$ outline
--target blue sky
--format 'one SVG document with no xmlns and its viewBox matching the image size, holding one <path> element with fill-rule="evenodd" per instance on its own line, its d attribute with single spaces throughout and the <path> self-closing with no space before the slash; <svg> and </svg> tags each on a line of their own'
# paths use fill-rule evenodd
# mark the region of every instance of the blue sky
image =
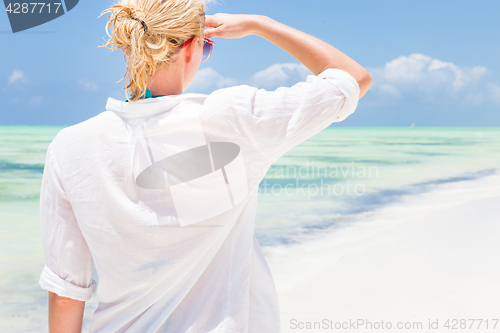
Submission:
<svg viewBox="0 0 500 333">
<path fill-rule="evenodd" d="M 335 126 L 475 126 L 500 126 L 500 23 L 500 0 L 462 1 L 342 0 L 313 0 L 309 1 L 281 0 L 217 0 L 208 8 L 207 15 L 221 12 L 230 13 L 261 14 L 320 38 L 347 54 L 370 71 L 375 79 L 372 88 L 360 101 L 356 112 Z M 105 110 L 107 97 L 125 100 L 124 90 L 125 80 L 116 83 L 124 75 L 125 67 L 122 53 L 97 47 L 104 43 L 107 16 L 98 17 L 103 10 L 112 5 L 115 1 L 82 1 L 73 10 L 53 21 L 23 32 L 12 34 L 6 12 L 0 13 L 0 36 L 3 47 L 0 69 L 0 125 L 16 124 L 33 125 L 72 125 L 94 116 Z M 217 89 L 237 84 L 249 84 L 272 91 L 280 86 L 290 86 L 306 78 L 311 72 L 286 52 L 256 35 L 241 39 L 228 39 L 214 38 L 215 44 L 212 56 L 208 62 L 202 63 L 195 81 L 185 92 L 209 93 Z"/>
</svg>

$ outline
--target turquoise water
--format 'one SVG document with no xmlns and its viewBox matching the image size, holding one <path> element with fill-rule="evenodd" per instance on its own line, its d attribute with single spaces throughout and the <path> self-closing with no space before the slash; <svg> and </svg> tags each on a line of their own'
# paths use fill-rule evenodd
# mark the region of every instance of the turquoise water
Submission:
<svg viewBox="0 0 500 333">
<path fill-rule="evenodd" d="M 306 234 L 333 225 L 359 219 L 385 205 L 394 204 L 403 196 L 429 191 L 437 184 L 481 177 L 500 170 L 500 128 L 333 128 L 327 129 L 288 152 L 270 168 L 259 188 L 260 192 L 255 232 L 262 246 L 297 242 Z M 0 329 L 9 327 L 9 332 L 46 332 L 46 292 L 37 285 L 44 262 L 38 217 L 38 202 L 41 179 L 47 146 L 62 127 L 32 127 L 0 126 L 0 261 L 2 269 L 0 276 Z M 96 303 L 94 298 L 87 303 L 84 326 L 88 328 Z"/>
<path fill-rule="evenodd" d="M 291 150 L 271 167 L 260 187 L 260 192 L 256 233 L 262 245 L 299 241 L 304 234 L 334 224 L 361 218 L 384 205 L 394 203 L 403 196 L 429 191 L 437 184 L 481 177 L 500 170 L 500 128 L 335 128 L 331 127 Z M 305 191 L 293 191 L 301 186 Z M 285 191 L 287 184 L 290 191 Z M 273 185 L 277 191 L 272 192 Z"/>
</svg>

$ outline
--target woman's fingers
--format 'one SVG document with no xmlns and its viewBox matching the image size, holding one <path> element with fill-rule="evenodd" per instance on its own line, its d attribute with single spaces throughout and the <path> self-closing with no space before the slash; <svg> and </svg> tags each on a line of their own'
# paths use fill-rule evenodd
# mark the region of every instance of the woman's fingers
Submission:
<svg viewBox="0 0 500 333">
<path fill-rule="evenodd" d="M 212 28 L 208 29 L 205 29 L 204 33 L 204 37 L 207 38 L 222 37 L 221 31 L 220 30 L 222 29 L 216 28 Z"/>
<path fill-rule="evenodd" d="M 217 13 L 213 15 L 206 15 L 205 20 L 205 27 L 207 28 L 204 33 L 206 38 L 218 37 L 234 39 L 243 37 L 250 34 L 249 28 L 248 30 L 250 15 L 238 14 Z"/>
<path fill-rule="evenodd" d="M 205 20 L 205 27 L 210 29 L 205 29 L 204 33 L 205 37 L 205 38 L 222 37 L 221 33 L 220 28 L 223 24 L 220 19 L 217 19 L 217 15 L 215 18 L 214 16 L 216 15 L 206 15 Z"/>
<path fill-rule="evenodd" d="M 221 25 L 222 23 L 213 16 L 215 15 L 206 15 L 205 20 L 205 27 L 215 28 Z"/>
</svg>

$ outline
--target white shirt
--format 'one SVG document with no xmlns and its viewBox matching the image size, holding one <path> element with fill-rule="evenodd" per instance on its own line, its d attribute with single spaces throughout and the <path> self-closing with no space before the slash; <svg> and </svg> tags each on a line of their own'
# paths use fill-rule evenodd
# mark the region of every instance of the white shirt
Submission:
<svg viewBox="0 0 500 333">
<path fill-rule="evenodd" d="M 41 287 L 62 296 L 86 302 L 95 291 L 99 305 L 93 316 L 90 332 L 227 332 L 280 333 L 279 306 L 273 279 L 254 233 L 258 186 L 272 163 L 289 150 L 334 123 L 343 120 L 356 109 L 359 96 L 359 86 L 352 76 L 340 69 L 327 69 L 317 76 L 309 75 L 306 81 L 272 91 L 241 85 L 217 90 L 209 95 L 191 93 L 124 102 L 109 97 L 105 111 L 85 121 L 61 130 L 48 147 L 40 195 L 40 215 L 46 264 L 39 279 Z M 94 264 L 99 278 L 98 286 L 92 278 Z"/>
</svg>

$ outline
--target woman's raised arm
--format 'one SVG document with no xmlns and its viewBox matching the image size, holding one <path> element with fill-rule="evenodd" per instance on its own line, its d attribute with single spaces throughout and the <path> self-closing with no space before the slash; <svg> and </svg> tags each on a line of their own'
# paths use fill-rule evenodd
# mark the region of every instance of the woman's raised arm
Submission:
<svg viewBox="0 0 500 333">
<path fill-rule="evenodd" d="M 239 38 L 250 35 L 258 35 L 278 46 L 290 54 L 310 70 L 316 75 L 329 68 L 335 68 L 343 70 L 350 74 L 357 82 L 360 88 L 359 99 L 366 93 L 372 82 L 372 78 L 368 71 L 352 59 L 343 53 L 327 43 L 315 37 L 280 23 L 268 17 L 261 15 L 233 14 L 218 13 L 206 16 L 206 27 L 211 29 L 205 29 L 205 38 L 219 37 L 226 38 Z"/>
</svg>

